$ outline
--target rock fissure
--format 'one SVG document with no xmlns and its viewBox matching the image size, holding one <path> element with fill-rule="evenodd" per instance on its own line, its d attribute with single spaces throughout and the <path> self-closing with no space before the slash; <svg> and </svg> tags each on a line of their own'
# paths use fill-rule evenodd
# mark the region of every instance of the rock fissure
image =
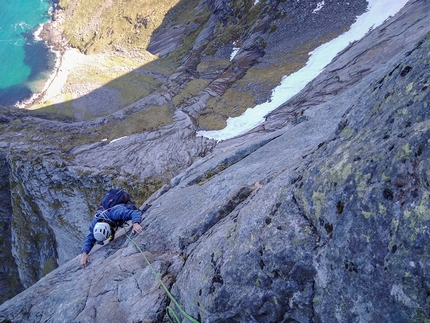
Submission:
<svg viewBox="0 0 430 323">
<path fill-rule="evenodd" d="M 213 227 L 221 220 L 234 211 L 238 205 L 242 203 L 250 196 L 253 191 L 253 187 L 242 187 L 230 197 L 228 201 L 223 205 L 217 209 L 205 215 L 199 225 L 192 229 L 187 230 L 187 233 L 185 237 L 181 237 L 179 243 L 181 250 L 185 249 L 191 244 L 195 242 Z"/>
<path fill-rule="evenodd" d="M 251 146 L 249 146 L 244 150 L 240 150 L 229 156 L 223 160 L 218 163 L 215 167 L 205 172 L 205 173 L 190 181 L 187 185 L 202 185 L 211 179 L 211 178 L 239 162 L 254 152 L 263 147 L 280 136 L 279 135 L 257 143 Z"/>
</svg>

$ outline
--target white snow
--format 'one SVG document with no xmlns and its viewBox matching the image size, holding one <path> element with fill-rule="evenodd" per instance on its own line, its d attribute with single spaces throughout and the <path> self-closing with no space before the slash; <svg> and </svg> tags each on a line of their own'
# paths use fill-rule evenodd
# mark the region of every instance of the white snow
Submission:
<svg viewBox="0 0 430 323">
<path fill-rule="evenodd" d="M 355 23 L 351 26 L 350 30 L 329 42 L 322 45 L 309 53 L 310 57 L 306 65 L 302 69 L 283 78 L 280 85 L 273 90 L 271 100 L 246 110 L 244 114 L 238 117 L 230 118 L 227 121 L 227 125 L 224 129 L 215 131 L 200 131 L 197 135 L 202 136 L 220 141 L 235 137 L 248 131 L 262 123 L 266 115 L 288 100 L 299 92 L 311 81 L 322 72 L 325 66 L 327 66 L 335 56 L 352 42 L 360 39 L 365 36 L 367 32 L 383 23 L 386 20 L 397 13 L 409 0 L 368 0 L 368 9 L 365 13 L 358 17 Z"/>
<path fill-rule="evenodd" d="M 111 140 L 109 144 L 113 143 L 120 140 L 127 138 L 129 136 L 124 136 L 116 139 L 113 139 L 112 142 Z"/>
<path fill-rule="evenodd" d="M 322 9 L 325 3 L 324 0 L 322 1 L 318 3 L 317 2 L 317 6 L 313 11 L 313 13 L 315 13 Z"/>
<path fill-rule="evenodd" d="M 235 46 L 233 49 L 231 54 L 230 55 L 230 60 L 231 62 L 236 55 L 240 49 L 240 47 L 235 47 L 237 46 L 237 42 L 235 40 L 233 43 L 233 46 Z"/>
<path fill-rule="evenodd" d="M 236 55 L 240 49 L 241 48 L 238 48 L 234 47 L 232 52 L 230 56 L 230 61 L 234 60 L 233 59 Z"/>
</svg>

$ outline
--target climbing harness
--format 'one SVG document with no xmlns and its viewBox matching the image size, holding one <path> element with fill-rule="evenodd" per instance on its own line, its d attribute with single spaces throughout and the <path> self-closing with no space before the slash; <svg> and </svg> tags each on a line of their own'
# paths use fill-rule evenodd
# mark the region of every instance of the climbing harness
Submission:
<svg viewBox="0 0 430 323">
<path fill-rule="evenodd" d="M 115 224 L 115 222 L 110 219 L 109 215 L 109 211 L 115 208 L 120 207 L 124 207 L 123 205 L 119 204 L 118 204 L 114 206 L 106 209 L 98 209 L 95 215 L 95 217 L 99 219 L 104 220 L 109 223 Z"/>
<path fill-rule="evenodd" d="M 125 228 L 123 228 L 125 232 L 126 237 L 133 243 L 143 256 L 146 262 L 155 276 L 171 300 L 185 317 L 189 320 L 194 323 L 199 323 L 199 322 L 184 311 L 177 301 L 172 295 L 167 288 L 161 279 L 155 271 L 151 264 L 145 255 L 143 251 L 134 240 L 128 234 Z M 181 323 L 181 322 L 177 314 L 173 308 L 169 306 L 166 307 L 166 312 L 168 316 L 170 322 L 173 323 L 173 320 L 170 314 L 170 312 L 171 312 L 177 322 Z"/>
</svg>

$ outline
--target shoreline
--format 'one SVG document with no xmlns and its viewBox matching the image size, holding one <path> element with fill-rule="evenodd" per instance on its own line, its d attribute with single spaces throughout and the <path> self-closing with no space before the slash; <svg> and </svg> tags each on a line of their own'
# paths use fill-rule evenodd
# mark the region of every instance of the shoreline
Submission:
<svg viewBox="0 0 430 323">
<path fill-rule="evenodd" d="M 54 67 L 50 75 L 46 80 L 42 90 L 40 92 L 36 92 L 28 99 L 17 102 L 14 107 L 22 109 L 28 109 L 49 99 L 48 94 L 53 95 L 52 87 L 61 75 L 60 80 L 63 80 L 60 88 L 56 87 L 55 94 L 59 94 L 67 78 L 70 68 L 64 68 L 65 62 L 65 57 L 68 52 L 77 50 L 72 49 L 58 28 L 59 20 L 61 20 L 61 8 L 58 7 L 56 2 L 53 3 L 49 10 L 49 14 L 51 15 L 51 20 L 39 26 L 34 33 L 34 37 L 35 41 L 43 41 L 55 56 L 54 60 L 55 62 Z"/>
<path fill-rule="evenodd" d="M 14 107 L 21 109 L 28 109 L 32 106 L 41 102 L 45 96 L 46 92 L 50 89 L 49 88 L 55 80 L 58 74 L 62 64 L 62 59 L 63 55 L 58 52 L 51 49 L 51 52 L 53 52 L 55 56 L 55 65 L 53 70 L 49 77 L 46 81 L 44 86 L 41 92 L 33 93 L 33 95 L 29 98 L 25 100 L 20 101 L 15 104 Z"/>
<path fill-rule="evenodd" d="M 93 58 L 81 53 L 80 51 L 74 48 L 68 48 L 61 51 L 61 52 L 52 50 L 56 56 L 55 60 L 56 60 L 54 69 L 45 83 L 43 90 L 37 93 L 34 93 L 32 97 L 26 100 L 16 104 L 16 107 L 29 110 L 33 109 L 37 109 L 39 105 L 44 105 L 48 100 L 50 105 L 61 103 L 65 101 L 64 98 L 65 93 L 64 89 L 70 73 L 91 62 Z"/>
</svg>

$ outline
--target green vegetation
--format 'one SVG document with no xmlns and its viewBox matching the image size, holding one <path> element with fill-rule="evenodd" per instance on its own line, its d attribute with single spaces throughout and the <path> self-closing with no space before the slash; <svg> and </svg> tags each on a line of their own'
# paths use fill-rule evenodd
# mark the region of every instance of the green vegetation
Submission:
<svg viewBox="0 0 430 323">
<path fill-rule="evenodd" d="M 63 100 L 59 103 L 48 101 L 36 107 L 43 111 L 88 120 L 101 116 L 105 116 L 125 107 L 147 96 L 160 88 L 163 78 L 167 78 L 182 62 L 183 57 L 189 54 L 198 36 L 212 12 L 206 7 L 198 7 L 199 0 L 168 0 L 161 2 L 139 0 L 132 2 L 126 0 L 95 2 L 86 5 L 70 0 L 61 0 L 60 5 L 64 10 L 64 20 L 62 27 L 71 44 L 85 53 L 102 53 L 73 70 L 70 74 L 63 90 Z M 300 45 L 290 51 L 271 58 L 271 64 L 256 64 L 239 77 L 222 96 L 209 99 L 206 104 L 206 108 L 196 120 L 201 129 L 216 130 L 225 128 L 227 118 L 242 115 L 246 109 L 255 107 L 256 97 L 269 92 L 278 85 L 283 77 L 297 71 L 305 65 L 310 51 L 336 36 L 331 34 Z M 259 19 L 264 10 L 271 10 L 261 2 L 257 3 L 235 0 L 229 6 L 235 14 L 219 25 L 213 38 L 194 53 L 196 66 L 192 66 L 202 77 L 178 85 L 179 90 L 172 100 L 173 106 L 179 108 L 210 84 L 212 74 L 227 70 L 231 63 L 228 59 L 217 59 L 213 55 L 221 46 L 236 41 L 237 46 L 255 29 L 270 28 L 269 33 L 276 31 L 276 25 L 264 27 Z M 102 126 L 95 130 L 97 138 L 116 137 L 156 128 L 165 125 L 167 120 L 171 120 L 171 114 L 167 113 L 167 118 L 162 117 L 168 109 L 152 107 L 139 115 L 125 120 L 111 122 L 106 132 Z M 150 39 L 156 37 L 161 28 L 170 28 L 185 24 L 191 26 L 182 38 L 180 46 L 167 57 L 158 59 L 145 51 Z M 74 96 L 82 89 L 101 89 L 101 94 L 109 94 L 84 112 Z M 147 121 L 156 109 L 156 121 Z M 264 48 L 265 42 L 262 36 L 258 45 Z M 110 133 L 115 128 L 115 134 Z"/>
<path fill-rule="evenodd" d="M 2 251 L 1 259 L 3 268 L 7 269 L 0 273 L 0 278 L 3 284 L 7 286 L 3 295 L 0 295 L 0 304 L 13 296 L 20 288 L 20 282 L 14 258 L 11 251 L 10 225 L 11 220 L 11 216 L 8 214 L 6 214 L 0 210 L 0 227 L 4 229 L 1 236 L 0 234 L 0 247 Z M 4 181 L 0 181 L 0 187 L 1 191 L 6 191 L 10 188 L 5 186 L 9 184 L 5 179 Z M 1 167 L 6 167 L 2 160 Z"/>
<path fill-rule="evenodd" d="M 117 186 L 125 189 L 131 196 L 136 204 L 137 207 L 139 207 L 155 192 L 165 184 L 167 184 L 168 181 L 161 178 L 151 177 L 147 178 L 143 181 L 134 181 L 131 185 L 131 179 L 133 178 L 133 174 L 124 179 L 119 179 L 115 178 L 112 183 Z"/>
<path fill-rule="evenodd" d="M 200 24 L 204 23 L 208 18 L 208 13 L 206 10 L 206 8 L 200 11 L 195 11 L 201 1 L 197 0 L 179 0 L 176 5 L 171 7 L 171 8 L 167 13 L 163 22 L 162 27 L 164 27 L 173 23 L 180 24 L 185 24 L 191 21 Z"/>
<path fill-rule="evenodd" d="M 248 69 L 245 75 L 234 83 L 221 97 L 214 97 L 208 100 L 206 104 L 206 108 L 201 114 L 197 121 L 200 126 L 207 130 L 218 130 L 226 127 L 226 120 L 230 117 L 236 117 L 241 115 L 249 108 L 256 107 L 254 101 L 257 95 L 263 92 L 268 92 L 279 84 L 284 76 L 289 75 L 304 67 L 309 57 L 308 53 L 322 44 L 337 36 L 333 34 L 329 34 L 321 38 L 304 43 L 290 51 L 276 57 L 271 65 L 257 64 Z M 199 71 L 204 71 L 208 69 L 206 60 L 199 65 Z M 252 90 L 253 87 L 259 90 Z"/>
<path fill-rule="evenodd" d="M 206 58 L 205 60 L 201 61 L 197 67 L 197 72 L 201 73 L 202 74 L 209 73 L 213 73 L 214 69 L 216 71 L 221 71 L 225 70 L 229 67 L 231 63 L 230 60 L 226 59 L 217 59 L 213 58 L 211 59 Z"/>
<path fill-rule="evenodd" d="M 198 93 L 199 91 L 203 89 L 208 85 L 209 81 L 201 79 L 197 79 L 191 81 L 187 83 L 186 87 L 177 95 L 172 99 L 174 105 L 177 106 L 184 102 L 186 100 L 192 97 Z"/>
<path fill-rule="evenodd" d="M 73 47 L 78 48 L 82 53 L 91 54 L 79 60 L 69 74 L 60 94 L 31 107 L 47 113 L 53 113 L 83 120 L 89 120 L 115 112 L 149 95 L 160 87 L 163 79 L 169 75 L 179 66 L 184 55 L 188 54 L 194 43 L 195 39 L 210 15 L 209 10 L 194 11 L 198 4 L 198 0 L 168 0 L 164 2 L 140 0 L 132 2 L 125 0 L 85 3 L 67 0 L 60 0 L 60 7 L 64 9 L 60 26 Z M 183 37 L 181 47 L 168 57 L 159 60 L 145 50 L 151 38 L 156 36 L 157 32 L 162 26 L 183 24 L 192 23 L 194 28 Z M 93 105 L 85 111 L 81 103 L 75 100 L 88 95 Z M 185 92 L 177 98 L 181 100 L 195 93 L 192 83 Z"/>
<path fill-rule="evenodd" d="M 171 7 L 177 4 L 178 0 L 168 0 L 164 1 L 144 0 L 129 1 L 125 0 L 115 1 L 101 1 L 81 2 L 69 0 L 60 0 L 60 6 L 65 9 L 65 16 L 67 17 L 63 25 L 65 35 L 70 41 L 72 45 L 80 49 L 81 52 L 88 54 L 101 52 L 108 49 L 112 51 L 119 50 L 124 50 L 128 51 L 145 49 L 154 30 L 160 26 L 165 15 Z"/>
<path fill-rule="evenodd" d="M 196 180 L 192 182 L 192 184 L 197 185 L 202 185 L 211 180 L 213 177 L 226 169 L 231 166 L 228 162 L 222 162 L 214 169 L 206 171 L 203 175 L 199 176 Z"/>
<path fill-rule="evenodd" d="M 120 78 L 118 78 L 110 82 L 107 86 L 111 88 L 120 90 L 120 100 L 122 105 L 125 106 L 129 105 L 150 94 L 153 90 L 161 85 L 161 83 L 152 78 L 145 74 L 135 73 L 130 73 Z"/>
<path fill-rule="evenodd" d="M 51 146 L 55 146 L 63 152 L 71 148 L 100 141 L 104 139 L 111 140 L 117 138 L 147 131 L 152 131 L 158 129 L 173 122 L 173 106 L 165 104 L 160 106 L 153 105 L 147 106 L 143 109 L 132 114 L 127 115 L 121 119 L 111 119 L 109 122 L 87 130 L 83 130 L 72 126 L 67 132 L 60 131 L 56 128 L 47 127 L 31 119 L 27 119 L 25 125 L 21 122 L 21 118 L 30 116 L 43 118 L 45 117 L 62 119 L 67 120 L 58 114 L 58 110 L 53 110 L 52 114 L 48 113 L 47 109 L 34 111 L 22 110 L 3 110 L 6 116 L 11 119 L 9 123 L 0 124 L 0 129 L 5 136 L 9 133 L 15 137 L 18 132 L 20 140 L 24 140 L 30 143 L 34 142 L 39 143 L 41 139 L 49 142 Z M 40 150 L 34 152 L 31 148 L 25 152 L 29 156 L 42 154 Z M 67 154 L 63 157 L 67 158 Z M 16 116 L 12 115 L 14 112 Z M 49 149 L 46 153 L 49 153 Z"/>
<path fill-rule="evenodd" d="M 44 262 L 42 269 L 42 275 L 44 276 L 51 272 L 53 270 L 57 268 L 58 266 L 56 262 L 55 258 L 50 258 Z"/>
<path fill-rule="evenodd" d="M 173 112 L 167 104 L 162 106 L 149 106 L 143 110 L 128 116 L 123 120 L 115 120 L 108 124 L 99 127 L 95 129 L 98 133 L 98 138 L 101 140 L 105 138 L 111 140 L 122 136 L 126 136 L 142 132 L 155 130 L 172 122 Z"/>
<path fill-rule="evenodd" d="M 165 0 L 161 1 L 155 0 L 130 0 L 79 2 L 71 0 L 60 0 L 60 6 L 65 10 L 65 20 L 63 24 L 64 33 L 74 47 L 87 54 L 109 51 L 144 52 L 152 36 L 162 24 L 183 23 L 193 20 L 196 13 L 193 11 L 199 1 L 193 0 Z"/>
<path fill-rule="evenodd" d="M 228 117 L 228 116 L 221 114 L 215 112 L 207 109 L 206 108 L 205 112 L 200 115 L 197 119 L 197 124 L 204 129 L 216 130 L 220 130 L 226 127 L 227 126 L 227 122 L 226 121 Z"/>
<path fill-rule="evenodd" d="M 80 106 L 74 106 L 74 100 L 78 98 L 76 94 L 82 92 L 83 89 L 90 93 L 84 95 L 90 95 L 92 91 L 102 91 L 103 97 L 93 93 L 98 99 L 99 103 L 93 104 L 92 108 L 84 112 L 85 120 L 95 119 L 95 117 L 104 116 L 127 106 L 150 94 L 162 84 L 158 79 L 145 72 L 153 70 L 158 74 L 156 67 L 151 66 L 150 60 L 155 58 L 148 54 L 147 58 L 148 63 L 143 72 L 140 67 L 143 60 L 126 57 L 118 57 L 106 54 L 104 55 L 92 55 L 86 58 L 68 74 L 66 83 L 61 94 L 57 97 L 34 106 L 31 108 L 44 112 L 55 113 L 73 117 L 77 114 L 82 114 Z M 104 106 L 106 102 L 110 102 L 108 106 Z M 101 108 L 95 108 L 99 104 Z M 92 102 L 93 99 L 88 99 Z"/>
<path fill-rule="evenodd" d="M 162 106 L 149 106 L 138 112 L 127 116 L 123 119 L 115 119 L 108 123 L 97 127 L 91 130 L 91 136 L 88 136 L 88 132 L 80 132 L 73 134 L 68 138 L 72 139 L 62 143 L 61 148 L 63 151 L 74 147 L 100 141 L 104 139 L 110 141 L 117 138 L 147 131 L 152 131 L 169 124 L 173 121 L 173 110 L 167 105 Z M 56 136 L 59 139 L 65 136 L 63 133 L 52 133 L 52 136 Z"/>
<path fill-rule="evenodd" d="M 41 259 L 38 254 L 47 254 L 52 251 L 56 252 L 56 250 L 47 250 L 55 245 L 55 240 L 54 236 L 46 222 L 41 215 L 40 210 L 35 202 L 30 199 L 26 199 L 25 189 L 22 183 L 13 183 L 10 190 L 15 193 L 12 199 L 12 207 L 13 211 L 12 226 L 17 238 L 16 244 L 18 245 L 17 252 L 21 261 L 17 265 L 27 278 L 27 282 L 30 281 L 35 282 L 50 271 L 57 267 L 56 260 L 46 263 L 46 267 L 42 268 Z M 15 168 L 12 173 L 20 173 Z M 26 225 L 31 222 L 32 226 Z M 18 167 L 14 162 L 14 167 Z"/>
<path fill-rule="evenodd" d="M 69 117 L 74 120 L 75 116 L 75 112 L 72 104 L 73 96 L 71 92 L 67 92 L 63 94 L 63 102 L 59 104 L 49 100 L 42 103 L 43 104 L 38 104 L 30 108 L 32 110 L 37 110 L 45 114 L 50 114 L 60 116 L 65 116 Z"/>
</svg>

